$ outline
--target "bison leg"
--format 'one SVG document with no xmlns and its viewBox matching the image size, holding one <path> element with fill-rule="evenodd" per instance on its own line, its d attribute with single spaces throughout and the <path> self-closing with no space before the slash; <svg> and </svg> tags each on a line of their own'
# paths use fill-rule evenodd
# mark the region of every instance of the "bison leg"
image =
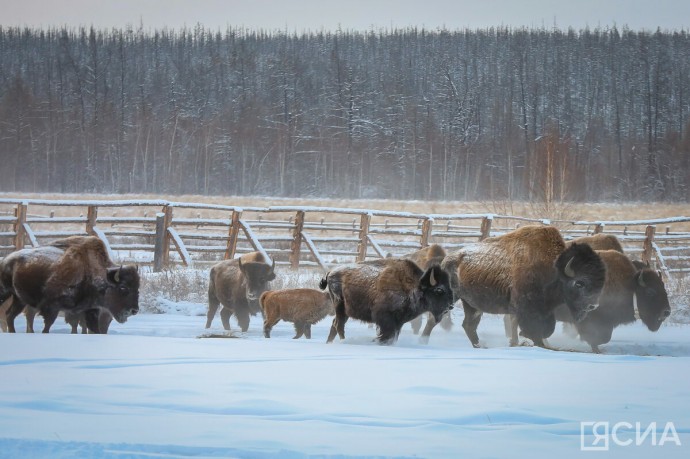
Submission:
<svg viewBox="0 0 690 459">
<path fill-rule="evenodd" d="M 422 314 L 421 314 L 416 317 L 410 321 L 410 323 L 412 327 L 413 333 L 416 335 L 418 335 L 421 329 L 422 323 Z"/>
<path fill-rule="evenodd" d="M 44 327 L 41 333 L 49 333 L 50 328 L 57 318 L 59 311 L 59 309 L 50 308 L 46 308 L 42 310 L 42 314 L 44 319 Z"/>
<path fill-rule="evenodd" d="M 207 329 L 211 327 L 211 324 L 220 305 L 220 303 L 215 294 L 213 286 L 211 285 L 208 291 L 208 300 L 209 306 L 208 306 L 206 327 Z"/>
<path fill-rule="evenodd" d="M 614 326 L 607 324 L 598 323 L 586 320 L 577 324 L 577 327 L 581 338 L 591 346 L 593 352 L 597 353 L 601 352 L 598 347 L 599 345 L 608 343 L 611 339 Z"/>
<path fill-rule="evenodd" d="M 471 343 L 474 348 L 479 348 L 479 340 L 477 331 L 483 312 L 474 308 L 463 300 L 464 318 L 462 325 Z"/>
<path fill-rule="evenodd" d="M 422 333 L 422 337 L 424 342 L 428 342 L 428 339 L 433 329 L 436 325 L 437 323 L 435 319 L 432 314 L 427 314 L 427 322 L 425 327 Z"/>
<path fill-rule="evenodd" d="M 339 335 L 340 339 L 344 339 L 344 327 L 349 317 L 343 312 L 345 311 L 337 307 L 336 314 L 334 319 L 327 339 L 327 343 L 332 342 L 337 334 Z"/>
<path fill-rule="evenodd" d="M 447 331 L 451 331 L 453 326 L 453 323 L 450 312 L 449 310 L 443 317 L 440 323 L 443 330 Z"/>
<path fill-rule="evenodd" d="M 304 327 L 304 334 L 307 339 L 311 339 L 311 324 L 307 323 Z"/>
<path fill-rule="evenodd" d="M 77 334 L 78 332 L 79 320 L 79 315 L 69 312 L 65 312 L 65 322 L 70 325 L 71 329 L 71 334 Z"/>
<path fill-rule="evenodd" d="M 14 322 L 15 318 L 24 310 L 25 304 L 15 295 L 13 298 L 12 302 L 8 308 L 6 314 L 7 325 L 9 333 L 16 333 Z"/>
<path fill-rule="evenodd" d="M 306 324 L 302 322 L 295 322 L 294 325 L 295 330 L 296 334 L 293 338 L 294 339 L 299 339 L 304 334 L 304 330 L 307 324 Z"/>
<path fill-rule="evenodd" d="M 220 312 L 220 316 L 222 324 L 225 330 L 230 330 L 230 318 L 233 312 L 232 310 L 223 306 Z M 207 328 L 209 328 L 213 317 L 211 314 L 211 318 L 207 320 Z M 210 315 L 210 308 L 209 313 Z M 215 315 L 215 310 L 214 313 Z"/>
<path fill-rule="evenodd" d="M 279 317 L 272 318 L 266 317 L 264 320 L 264 327 L 263 325 L 264 334 L 265 338 L 270 338 L 270 333 L 273 327 L 280 321 Z"/>
<path fill-rule="evenodd" d="M 392 344 L 396 342 L 400 332 L 402 326 L 397 326 L 390 322 L 385 322 L 379 325 L 379 333 L 377 339 L 380 344 L 386 344 L 384 345 Z"/>
<path fill-rule="evenodd" d="M 100 312 L 99 309 L 89 309 L 83 313 L 84 320 L 86 324 L 86 328 L 91 332 L 95 334 L 99 334 L 103 332 L 100 328 L 99 318 Z M 77 317 L 76 323 L 74 327 L 76 332 L 77 326 L 79 322 L 79 317 Z"/>
<path fill-rule="evenodd" d="M 238 323 L 239 327 L 240 327 L 242 332 L 246 332 L 247 331 L 249 327 L 250 319 L 249 311 L 245 310 L 241 311 L 236 311 L 235 313 Z M 222 316 L 222 310 L 221 312 L 221 318 Z"/>
<path fill-rule="evenodd" d="M 513 314 L 504 314 L 504 321 L 505 335 L 509 338 L 511 347 L 517 346 L 519 342 L 518 331 L 518 324 L 517 317 Z"/>
<path fill-rule="evenodd" d="M 38 313 L 37 309 L 27 305 L 24 309 L 26 320 L 26 333 L 34 333 L 34 323 L 35 317 Z"/>
<path fill-rule="evenodd" d="M 103 334 L 108 334 L 109 326 L 113 320 L 113 316 L 109 312 L 101 310 L 99 313 L 98 323 L 99 321 L 99 331 Z"/>
</svg>

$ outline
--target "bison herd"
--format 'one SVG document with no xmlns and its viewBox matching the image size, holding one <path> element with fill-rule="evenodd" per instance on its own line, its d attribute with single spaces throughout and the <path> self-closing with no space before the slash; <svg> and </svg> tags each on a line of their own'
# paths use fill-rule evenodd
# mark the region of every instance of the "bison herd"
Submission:
<svg viewBox="0 0 690 459">
<path fill-rule="evenodd" d="M 520 335 L 543 347 L 559 321 L 573 325 L 580 337 L 590 345 L 593 352 L 599 352 L 599 346 L 609 342 L 615 327 L 640 319 L 652 331 L 657 331 L 671 312 L 666 290 L 660 273 L 641 263 L 629 259 L 615 236 L 599 234 L 566 242 L 556 228 L 545 226 L 527 226 L 497 237 L 491 237 L 449 253 L 435 244 L 408 255 L 337 266 L 326 273 L 317 288 L 269 290 L 270 283 L 275 277 L 275 265 L 257 251 L 214 265 L 210 271 L 206 328 L 210 327 L 219 307 L 223 328 L 230 330 L 230 318 L 234 315 L 242 331 L 247 331 L 252 315 L 262 314 L 264 336 L 269 339 L 272 328 L 281 320 L 295 324 L 295 338 L 311 338 L 311 326 L 329 315 L 334 315 L 327 342 L 345 338 L 345 324 L 350 318 L 377 325 L 377 342 L 387 345 L 396 341 L 404 324 L 411 321 L 415 334 L 421 329 L 422 318 L 427 317 L 421 340 L 428 341 L 435 324 L 449 321 L 448 313 L 459 300 L 465 313 L 462 326 L 472 346 L 481 347 L 477 330 L 484 313 L 504 315 L 510 345 L 517 345 Z M 78 322 L 94 333 L 105 333 L 112 317 L 121 323 L 138 311 L 139 274 L 135 266 L 114 266 L 108 257 L 106 248 L 98 238 L 78 236 L 61 240 L 47 246 L 16 251 L 0 261 L 0 303 L 12 298 L 6 313 L 7 328 L 14 333 L 14 318 L 25 309 L 27 314 L 27 331 L 32 331 L 33 317 L 37 311 L 44 317 L 44 333 L 48 332 L 60 311 L 64 311 L 75 332 Z"/>
</svg>

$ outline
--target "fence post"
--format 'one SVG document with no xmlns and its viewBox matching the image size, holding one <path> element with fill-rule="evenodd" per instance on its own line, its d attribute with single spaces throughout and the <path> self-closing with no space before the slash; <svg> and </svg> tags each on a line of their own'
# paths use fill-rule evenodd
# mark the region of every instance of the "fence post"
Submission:
<svg viewBox="0 0 690 459">
<path fill-rule="evenodd" d="M 490 236 L 491 228 L 492 226 L 493 216 L 487 216 L 482 219 L 480 231 L 480 241 L 484 240 Z"/>
<path fill-rule="evenodd" d="M 295 226 L 293 232 L 293 238 L 291 242 L 290 261 L 291 269 L 298 269 L 299 267 L 301 244 L 302 246 L 302 233 L 304 224 L 305 216 L 305 211 L 297 211 L 295 222 Z"/>
<path fill-rule="evenodd" d="M 371 218 L 371 214 L 367 213 L 361 215 L 360 225 L 359 238 L 360 238 L 358 250 L 357 262 L 365 261 L 366 257 L 367 250 L 368 244 L 368 234 L 369 226 Z"/>
<path fill-rule="evenodd" d="M 599 234 L 604 232 L 604 227 L 605 225 L 601 223 L 597 223 L 593 231 L 593 234 Z"/>
<path fill-rule="evenodd" d="M 429 218 L 425 218 L 422 224 L 421 231 L 420 246 L 423 248 L 428 246 L 430 240 L 433 224 L 433 219 Z"/>
<path fill-rule="evenodd" d="M 642 262 L 647 263 L 651 268 L 652 264 L 652 257 L 654 252 L 653 245 L 656 228 L 656 226 L 650 225 L 646 227 L 645 234 L 645 238 L 643 246 Z"/>
<path fill-rule="evenodd" d="M 240 228 L 240 221 L 242 214 L 242 209 L 234 209 L 231 215 L 231 221 L 229 229 L 227 247 L 224 255 L 224 259 L 233 259 L 235 255 L 236 251 L 237 242 L 239 234 Z"/>
<path fill-rule="evenodd" d="M 15 250 L 19 250 L 24 248 L 24 241 L 26 232 L 24 226 L 26 222 L 27 208 L 27 202 L 19 203 L 15 209 L 15 218 L 16 218 L 14 226 L 15 237 L 14 242 Z"/>
<path fill-rule="evenodd" d="M 168 249 L 165 245 L 165 235 L 167 232 L 167 227 L 165 223 L 165 213 L 156 213 L 156 231 L 155 235 L 154 258 L 153 268 L 154 272 L 160 272 L 165 265 L 164 260 L 164 254 L 168 252 Z"/>
<path fill-rule="evenodd" d="M 97 206 L 89 205 L 87 211 L 86 233 L 90 235 L 94 235 L 94 227 L 96 226 L 97 220 L 98 208 Z"/>
<path fill-rule="evenodd" d="M 156 245 L 154 253 L 154 271 L 156 266 L 158 266 L 160 270 L 169 265 L 169 251 L 171 238 L 167 228 L 171 227 L 173 212 L 173 208 L 169 205 L 165 205 L 163 208 L 163 212 L 156 215 Z"/>
</svg>

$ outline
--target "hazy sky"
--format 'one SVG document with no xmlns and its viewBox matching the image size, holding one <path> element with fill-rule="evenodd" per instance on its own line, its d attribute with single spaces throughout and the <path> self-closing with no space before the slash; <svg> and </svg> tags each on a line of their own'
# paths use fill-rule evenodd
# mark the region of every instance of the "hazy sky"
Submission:
<svg viewBox="0 0 690 459">
<path fill-rule="evenodd" d="M 564 29 L 571 27 L 576 29 L 626 25 L 632 29 L 690 29 L 690 0 L 396 0 L 244 0 L 0 0 L 0 25 L 41 27 L 66 25 L 70 26 L 123 27 L 143 23 L 145 29 L 168 27 L 178 28 L 199 23 L 208 28 L 225 30 L 228 25 L 267 30 L 281 29 L 289 31 L 351 29 L 360 30 L 414 26 L 430 29 L 482 28 L 492 26 L 558 27 Z"/>
</svg>

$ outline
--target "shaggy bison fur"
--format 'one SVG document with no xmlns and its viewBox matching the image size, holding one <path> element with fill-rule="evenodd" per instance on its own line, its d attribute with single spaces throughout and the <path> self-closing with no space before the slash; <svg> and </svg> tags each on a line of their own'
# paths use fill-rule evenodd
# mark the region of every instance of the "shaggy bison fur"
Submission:
<svg viewBox="0 0 690 459">
<path fill-rule="evenodd" d="M 443 264 L 447 270 L 456 267 L 456 294 L 462 301 L 465 315 L 463 327 L 473 346 L 479 347 L 477 328 L 484 312 L 496 314 L 514 314 L 523 334 L 539 346 L 544 346 L 544 339 L 553 333 L 555 326 L 554 309 L 564 302 L 578 321 L 583 319 L 589 311 L 595 309 L 605 280 L 605 266 L 601 259 L 587 244 L 573 244 L 567 248 L 558 230 L 547 226 L 527 226 L 501 236 L 486 239 L 447 256 Z M 511 344 L 517 344 L 517 335 L 511 337 Z"/>
<path fill-rule="evenodd" d="M 320 287 L 329 291 L 335 307 L 335 316 L 327 342 L 332 342 L 337 333 L 344 340 L 344 325 L 351 318 L 378 325 L 378 343 L 389 344 L 396 340 L 404 323 L 424 312 L 431 312 L 437 320 L 441 320 L 444 313 L 452 308 L 452 296 L 448 276 L 437 264 L 424 271 L 410 260 L 394 259 L 380 264 L 358 264 L 341 266 L 329 272 L 321 282 Z"/>
</svg>

